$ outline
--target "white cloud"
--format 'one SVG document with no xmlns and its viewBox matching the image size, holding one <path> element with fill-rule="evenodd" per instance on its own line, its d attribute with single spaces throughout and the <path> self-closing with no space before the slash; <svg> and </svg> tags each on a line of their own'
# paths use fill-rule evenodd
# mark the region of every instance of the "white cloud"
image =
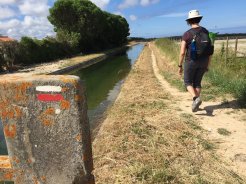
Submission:
<svg viewBox="0 0 246 184">
<path fill-rule="evenodd" d="M 135 6 L 139 5 L 144 6 L 146 6 L 157 3 L 161 0 L 124 0 L 124 2 L 120 4 L 119 4 L 118 8 L 120 9 L 124 9 Z"/>
<path fill-rule="evenodd" d="M 41 38 L 45 37 L 48 35 L 54 35 L 53 27 L 47 19 L 49 12 L 50 4 L 52 4 L 57 0 L 0 0 L 0 34 L 7 35 L 14 38 L 18 39 L 23 36 L 27 36 Z M 99 7 L 105 9 L 112 0 L 90 0 L 94 3 Z"/>
<path fill-rule="evenodd" d="M 169 13 L 171 14 L 166 14 L 158 16 L 159 17 L 168 18 L 169 17 L 170 18 L 183 17 L 187 15 L 187 13 Z"/>
<path fill-rule="evenodd" d="M 113 14 L 123 16 L 121 17 L 125 17 L 123 13 L 119 11 L 115 11 L 117 12 L 113 12 Z"/>
<path fill-rule="evenodd" d="M 159 2 L 159 0 L 141 0 L 140 3 L 142 6 L 147 6 L 151 4 L 154 4 Z"/>
<path fill-rule="evenodd" d="M 22 23 L 22 29 L 21 34 L 22 32 L 23 36 L 26 34 L 27 34 L 33 37 L 41 38 L 47 36 L 45 35 L 49 35 L 54 34 L 53 29 L 53 27 L 47 19 L 46 17 L 41 17 L 25 16 L 25 17 Z"/>
<path fill-rule="evenodd" d="M 47 16 L 48 14 L 48 10 L 49 8 L 47 0 L 25 0 L 24 2 L 19 5 L 19 8 L 20 12 L 24 15 L 32 15 Z"/>
<path fill-rule="evenodd" d="M 21 38 L 23 36 L 28 36 L 32 37 L 41 38 L 45 37 L 49 35 L 54 35 L 53 28 L 53 26 L 49 23 L 45 17 L 41 17 L 25 16 L 23 21 L 18 20 L 16 19 L 12 19 L 8 21 L 0 22 L 0 30 L 4 30 L 4 34 L 17 39 Z"/>
<path fill-rule="evenodd" d="M 12 20 L 4 21 L 0 21 L 0 30 L 4 32 L 4 30 L 11 29 L 12 28 L 16 28 L 14 27 L 18 28 L 21 24 L 21 22 L 17 19 L 10 19 Z"/>
<path fill-rule="evenodd" d="M 9 18 L 14 16 L 15 14 L 15 12 L 11 9 L 8 7 L 1 7 L 0 5 L 0 12 L 1 12 L 0 16 L 0 20 L 3 19 Z"/>
<path fill-rule="evenodd" d="M 0 4 L 6 4 L 1 6 L 0 7 L 0 13 L 1 11 L 0 20 L 0 34 L 9 36 L 16 39 L 20 39 L 22 36 L 26 36 L 35 37 L 40 39 L 49 35 L 54 35 L 53 27 L 47 19 L 47 15 L 49 14 L 49 9 L 48 0 L 0 0 Z M 8 3 L 10 5 L 5 5 Z"/>
<path fill-rule="evenodd" d="M 105 9 L 106 7 L 110 2 L 110 0 L 91 0 L 91 2 L 92 2 L 102 9 Z"/>
<path fill-rule="evenodd" d="M 118 8 L 119 6 L 119 9 L 124 9 L 138 5 L 139 1 L 140 0 L 125 0 L 123 3 L 119 4 Z"/>
<path fill-rule="evenodd" d="M 0 4 L 12 4 L 16 2 L 16 0 L 0 0 Z"/>
<path fill-rule="evenodd" d="M 137 18 L 135 15 L 130 15 L 129 18 L 130 16 L 130 20 L 134 21 L 138 19 Z"/>
</svg>

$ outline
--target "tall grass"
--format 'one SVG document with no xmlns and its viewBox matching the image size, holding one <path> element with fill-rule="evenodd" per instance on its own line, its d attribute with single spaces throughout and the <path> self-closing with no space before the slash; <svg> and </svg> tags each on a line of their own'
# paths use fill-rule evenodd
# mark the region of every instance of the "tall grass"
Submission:
<svg viewBox="0 0 246 184">
<path fill-rule="evenodd" d="M 169 39 L 163 38 L 159 38 L 161 39 L 157 39 L 156 42 L 155 42 L 158 47 L 164 52 L 165 52 L 165 53 L 171 61 L 177 61 L 178 64 L 179 54 L 180 46 L 178 42 L 176 41 L 174 41 Z"/>
<path fill-rule="evenodd" d="M 229 50 L 228 55 L 228 60 L 225 59 L 225 50 L 222 44 L 221 50 L 216 50 L 212 58 L 211 65 L 209 71 L 205 76 L 205 82 L 204 88 L 208 87 L 210 89 L 206 89 L 206 93 L 217 96 L 222 94 L 232 94 L 238 101 L 241 106 L 246 107 L 246 58 L 237 58 L 234 54 L 232 50 Z M 169 59 L 171 61 L 175 63 L 175 65 L 178 64 L 180 47 L 177 41 L 161 38 L 163 39 L 157 39 L 155 43 L 165 54 Z"/>
<path fill-rule="evenodd" d="M 228 59 L 226 60 L 222 49 L 219 51 L 215 52 L 214 56 L 213 57 L 211 65 L 210 70 L 206 76 L 207 79 L 210 83 L 219 87 L 223 93 L 228 93 L 233 94 L 236 99 L 238 99 L 239 103 L 244 107 L 246 107 L 246 58 L 238 58 L 234 55 L 232 51 L 228 53 Z"/>
</svg>

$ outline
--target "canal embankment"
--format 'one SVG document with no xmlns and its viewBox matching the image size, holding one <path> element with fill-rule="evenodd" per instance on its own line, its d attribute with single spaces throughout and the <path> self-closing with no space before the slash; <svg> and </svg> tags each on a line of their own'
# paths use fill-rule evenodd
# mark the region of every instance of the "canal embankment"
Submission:
<svg viewBox="0 0 246 184">
<path fill-rule="evenodd" d="M 62 74 L 66 74 L 74 70 L 81 68 L 85 68 L 99 62 L 104 60 L 109 57 L 119 54 L 124 51 L 128 48 L 133 46 L 139 43 L 140 42 L 131 42 L 121 47 L 116 48 L 109 50 L 107 50 L 103 52 L 77 56 L 71 58 L 67 58 L 47 63 L 39 64 L 32 65 L 24 67 L 24 68 L 17 71 L 9 74 L 28 75 L 33 75 L 48 74 L 53 75 Z M 1 75 L 5 75 L 7 73 L 5 73 Z"/>
</svg>

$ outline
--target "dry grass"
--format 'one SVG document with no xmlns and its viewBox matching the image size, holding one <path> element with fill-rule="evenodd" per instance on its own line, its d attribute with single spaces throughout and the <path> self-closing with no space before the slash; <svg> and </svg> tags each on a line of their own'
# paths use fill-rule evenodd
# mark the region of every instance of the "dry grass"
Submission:
<svg viewBox="0 0 246 184">
<path fill-rule="evenodd" d="M 96 183 L 101 184 L 107 184 L 116 183 L 129 184 L 134 183 L 138 184 L 145 183 L 195 183 L 214 183 L 218 184 L 233 183 L 243 183 L 242 179 L 234 173 L 226 169 L 223 164 L 214 153 L 215 146 L 205 139 L 203 131 L 195 119 L 188 114 L 183 114 L 179 115 L 171 105 L 174 101 L 170 95 L 161 88 L 153 74 L 151 64 L 150 50 L 146 47 L 144 51 L 124 84 L 120 94 L 117 100 L 109 112 L 107 118 L 102 125 L 96 138 L 93 144 Z"/>
<path fill-rule="evenodd" d="M 65 68 L 71 66 L 84 62 L 104 56 L 104 54 L 103 53 L 99 54 L 101 53 L 97 54 L 92 54 L 80 56 L 78 56 L 68 59 L 64 60 L 64 64 L 63 62 L 59 67 L 61 70 L 61 68 Z"/>
</svg>

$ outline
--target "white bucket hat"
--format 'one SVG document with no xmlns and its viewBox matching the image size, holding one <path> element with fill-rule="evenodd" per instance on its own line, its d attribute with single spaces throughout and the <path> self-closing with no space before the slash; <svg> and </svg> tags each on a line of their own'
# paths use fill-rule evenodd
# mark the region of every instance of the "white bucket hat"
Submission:
<svg viewBox="0 0 246 184">
<path fill-rule="evenodd" d="M 204 16 L 200 15 L 200 14 L 198 10 L 191 10 L 190 12 L 189 10 L 188 17 L 186 20 L 186 21 L 190 19 L 197 18 L 201 18 Z"/>
</svg>

